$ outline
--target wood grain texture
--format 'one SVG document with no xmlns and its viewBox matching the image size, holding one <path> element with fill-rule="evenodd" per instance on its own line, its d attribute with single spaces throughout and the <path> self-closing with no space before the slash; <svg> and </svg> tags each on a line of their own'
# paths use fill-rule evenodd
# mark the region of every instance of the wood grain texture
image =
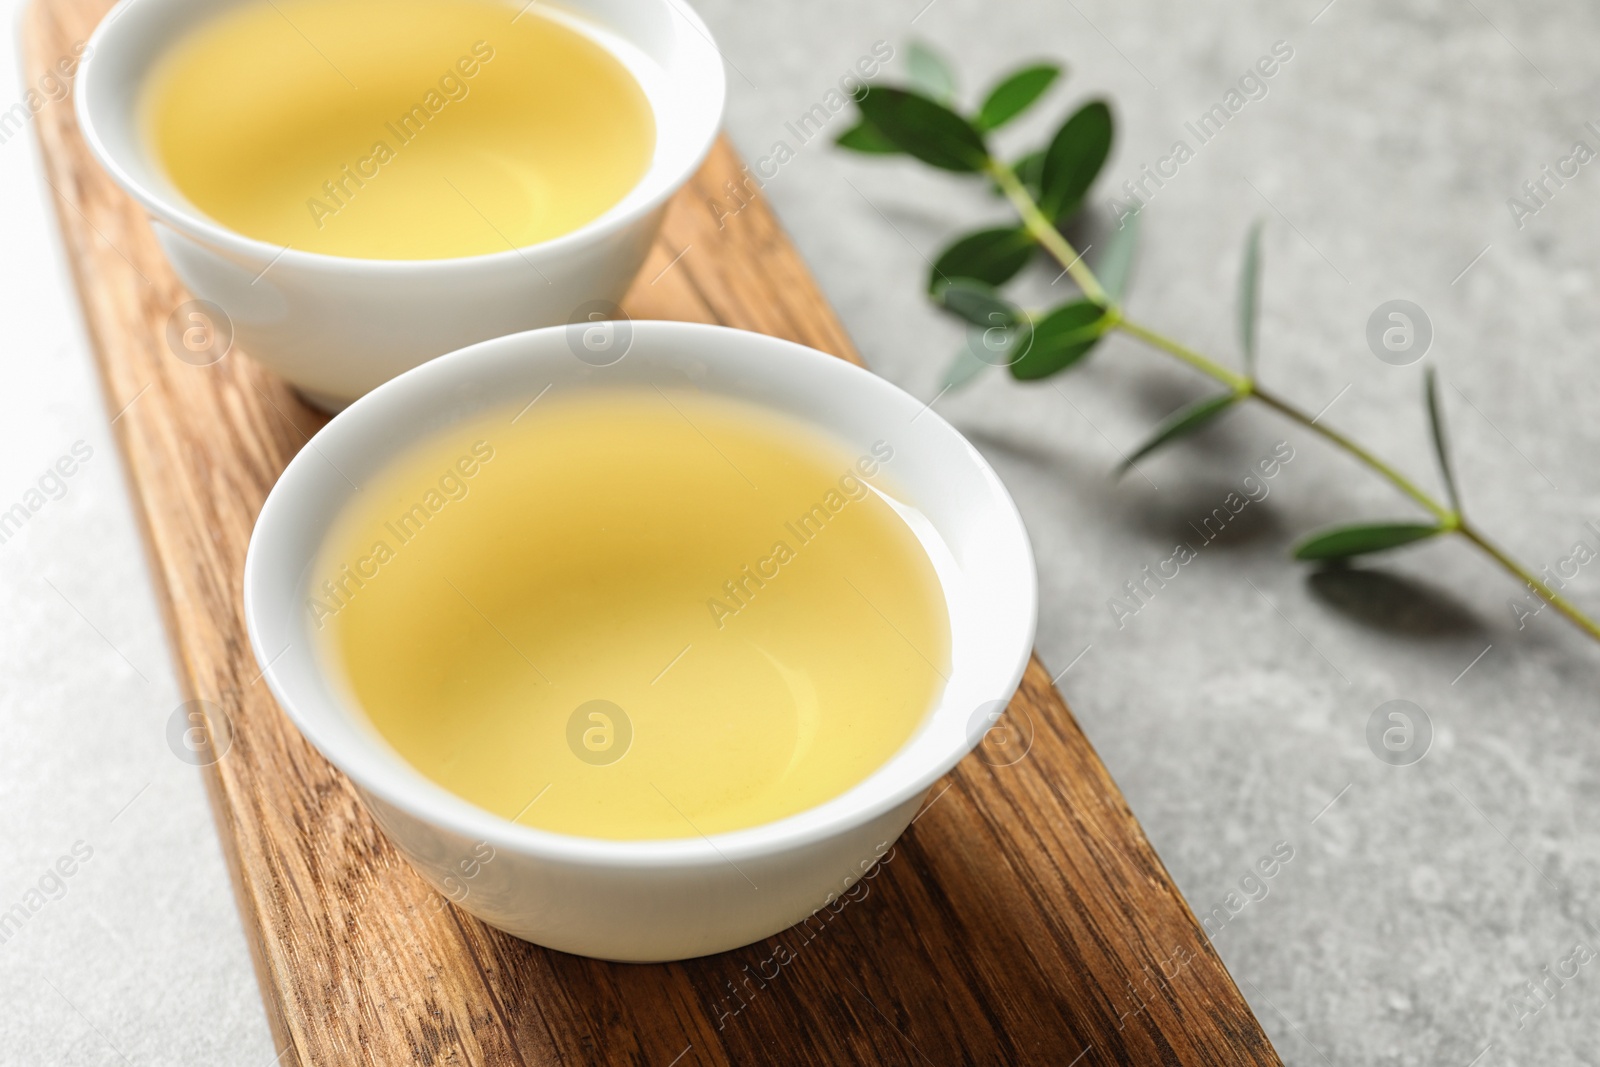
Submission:
<svg viewBox="0 0 1600 1067">
<path fill-rule="evenodd" d="M 756 946 L 673 965 L 613 965 L 552 952 L 505 936 L 438 900 L 374 826 L 347 782 L 302 739 L 275 705 L 248 650 L 239 589 L 254 516 L 281 469 L 323 422 L 282 383 L 236 352 L 212 367 L 193 367 L 169 355 L 162 336 L 171 311 L 186 299 L 139 211 L 91 162 L 66 103 L 47 105 L 34 120 L 164 610 L 184 693 L 224 708 L 234 729 L 231 749 L 204 774 L 283 1064 L 654 1064 L 1273 1064 L 1279 1060 L 1042 666 L 1033 661 L 1009 717 L 1034 738 L 1026 759 L 1005 767 L 970 756 L 943 783 L 859 897 Z M 689 319 L 765 331 L 856 360 L 848 338 L 766 206 L 758 199 L 720 223 L 709 207 L 739 175 L 738 159 L 724 141 L 673 205 L 655 251 L 625 303 L 632 316 Z M 35 0 L 25 31 L 30 82 L 89 35 L 107 0 Z"/>
</svg>

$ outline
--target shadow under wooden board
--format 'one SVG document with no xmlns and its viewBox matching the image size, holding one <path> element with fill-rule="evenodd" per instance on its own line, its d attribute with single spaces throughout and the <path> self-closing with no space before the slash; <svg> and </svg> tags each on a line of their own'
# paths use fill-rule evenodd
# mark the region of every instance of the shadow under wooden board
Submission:
<svg viewBox="0 0 1600 1067">
<path fill-rule="evenodd" d="M 232 722 L 232 746 L 204 774 L 282 1064 L 768 1064 L 1279 1064 L 1277 1056 L 1041 664 L 1035 659 L 1009 712 L 1011 726 L 1033 736 L 1026 758 L 1004 767 L 971 755 L 932 791 L 928 804 L 861 893 L 796 928 L 736 952 L 668 965 L 615 965 L 552 952 L 499 933 L 439 899 L 396 853 L 360 805 L 349 783 L 301 738 L 270 697 L 247 643 L 239 591 L 248 538 L 258 509 L 282 468 L 324 421 L 281 382 L 237 352 L 206 368 L 174 359 L 163 340 L 168 315 L 186 299 L 139 209 L 91 162 L 67 102 L 47 104 L 34 121 L 164 611 L 185 697 L 218 704 Z M 860 361 L 834 315 L 765 204 L 758 199 L 719 226 L 709 206 L 739 174 L 738 158 L 724 140 L 672 207 L 652 257 L 624 303 L 630 316 L 715 322 L 774 334 Z M 29 84 L 90 35 L 106 0 L 36 0 L 26 22 Z"/>
</svg>

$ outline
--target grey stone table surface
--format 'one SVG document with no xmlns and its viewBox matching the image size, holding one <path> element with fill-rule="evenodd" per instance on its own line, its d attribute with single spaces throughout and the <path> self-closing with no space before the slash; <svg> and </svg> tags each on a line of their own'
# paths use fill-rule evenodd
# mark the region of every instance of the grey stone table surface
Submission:
<svg viewBox="0 0 1600 1067">
<path fill-rule="evenodd" d="M 1600 650 L 1550 611 L 1527 617 L 1518 584 L 1460 543 L 1433 543 L 1336 574 L 1316 574 L 1286 558 L 1292 538 L 1325 522 L 1413 515 L 1408 502 L 1307 431 L 1247 409 L 1117 481 L 1109 473 L 1157 420 L 1206 385 L 1159 355 L 1117 338 L 1071 375 L 1026 386 L 993 371 L 966 390 L 939 395 L 943 370 L 963 335 L 919 295 L 928 260 L 955 233 L 1005 213 L 976 182 L 832 149 L 846 115 L 803 144 L 790 129 L 879 40 L 898 50 L 883 78 L 903 78 L 906 41 L 917 36 L 957 57 L 967 96 L 1022 58 L 1063 59 L 1071 78 L 1002 143 L 1039 140 L 1076 101 L 1105 95 L 1116 110 L 1119 140 L 1092 202 L 1092 241 L 1110 232 L 1113 195 L 1185 140 L 1195 151 L 1147 200 L 1129 312 L 1211 352 L 1234 352 L 1233 290 L 1246 229 L 1264 219 L 1262 378 L 1436 487 L 1420 399 L 1423 363 L 1393 367 L 1368 349 L 1367 320 L 1385 300 L 1408 298 L 1427 312 L 1466 503 L 1482 526 L 1535 567 L 1575 560 L 1574 544 L 1600 545 L 1595 301 L 1600 175 L 1575 160 L 1576 141 L 1600 151 L 1595 63 L 1600 10 L 1576 3 L 1309 1 L 1175 4 L 1133 0 L 746 3 L 700 3 L 729 63 L 729 131 L 748 159 L 793 149 L 765 189 L 874 369 L 923 399 L 972 438 L 1016 495 L 1041 563 L 1040 648 L 1069 701 L 1288 1064 L 1590 1064 L 1600 1062 L 1600 932 L 1593 897 L 1599 868 Z M 0 908 L 43 900 L 0 944 L 0 1064 L 224 1063 L 268 1067 L 273 1054 L 198 776 L 171 756 L 163 732 L 178 698 L 135 529 L 29 135 L 0 142 L 7 239 L 0 251 L 0 507 L 19 499 L 79 440 L 91 452 L 0 556 Z M 1275 448 L 1294 457 L 1136 612 L 1111 606 L 1212 515 Z M 1188 129 L 1281 41 L 1291 54 L 1204 145 Z M 1367 735 L 1375 710 L 1394 699 L 1417 705 L 1408 766 L 1380 761 Z M 1573 598 L 1600 611 L 1599 567 L 1569 563 Z M 1291 854 L 1272 880 L 1251 877 L 1258 859 Z M 21 94 L 13 47 L 3 51 L 8 94 Z M 1051 273 L 1026 283 L 1047 299 Z"/>
</svg>

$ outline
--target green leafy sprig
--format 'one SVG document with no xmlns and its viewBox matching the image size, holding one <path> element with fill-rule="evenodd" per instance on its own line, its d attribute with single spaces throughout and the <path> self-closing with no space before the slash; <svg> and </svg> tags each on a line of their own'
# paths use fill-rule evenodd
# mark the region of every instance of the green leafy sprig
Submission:
<svg viewBox="0 0 1600 1067">
<path fill-rule="evenodd" d="M 962 235 L 938 254 L 928 276 L 928 296 L 940 308 L 968 324 L 969 342 L 946 373 L 946 387 L 967 384 L 991 364 L 974 354 L 977 347 L 999 354 L 1014 378 L 1027 381 L 1050 377 L 1080 364 L 1107 334 L 1121 332 L 1180 361 L 1223 388 L 1170 414 L 1122 463 L 1123 470 L 1149 454 L 1210 424 L 1244 401 L 1254 401 L 1327 440 L 1390 483 L 1425 513 L 1425 519 L 1346 524 L 1314 532 L 1294 545 L 1295 559 L 1335 562 L 1444 536 L 1463 537 L 1598 642 L 1600 627 L 1546 581 L 1491 542 L 1463 513 L 1439 403 L 1436 373 L 1426 368 L 1424 398 L 1445 499 L 1438 500 L 1385 460 L 1262 385 L 1257 376 L 1262 225 L 1250 227 L 1236 295 L 1241 369 L 1237 371 L 1127 316 L 1121 304 L 1137 238 L 1138 214 L 1124 219 L 1092 269 L 1064 235 L 1110 153 L 1115 125 L 1108 104 L 1096 99 L 1077 107 L 1045 146 L 1007 162 L 994 153 L 989 136 L 1036 104 L 1064 75 L 1060 66 L 1035 63 L 1012 72 L 988 90 L 975 112 L 963 113 L 957 101 L 957 80 L 946 61 L 922 44 L 908 48 L 909 87 L 873 86 L 856 95 L 860 121 L 836 140 L 841 147 L 875 155 L 908 155 L 939 170 L 984 177 L 1015 211 L 1014 222 Z M 1053 308 L 1025 311 L 1000 291 L 1042 251 L 1076 284 L 1079 294 Z"/>
</svg>

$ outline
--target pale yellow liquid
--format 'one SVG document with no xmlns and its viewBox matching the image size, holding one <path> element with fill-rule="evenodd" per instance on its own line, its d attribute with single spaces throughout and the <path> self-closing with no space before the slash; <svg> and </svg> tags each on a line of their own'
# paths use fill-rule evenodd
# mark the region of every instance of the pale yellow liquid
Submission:
<svg viewBox="0 0 1600 1067">
<path fill-rule="evenodd" d="M 950 655 L 947 609 L 932 563 L 905 520 L 868 483 L 892 492 L 892 441 L 864 457 L 769 411 L 687 391 L 552 392 L 518 416 L 519 405 L 420 446 L 369 483 L 337 523 L 317 566 L 309 606 L 331 662 L 379 734 L 424 775 L 484 809 L 550 831 L 615 840 L 688 837 L 754 826 L 799 812 L 847 791 L 887 761 L 915 732 L 941 693 Z M 612 702 L 600 720 L 583 715 L 573 740 L 573 713 L 593 699 Z"/>
<path fill-rule="evenodd" d="M 358 258 L 435 259 L 505 251 L 569 233 L 605 213 L 634 187 L 650 165 L 655 145 L 654 117 L 642 88 L 622 63 L 590 38 L 529 8 L 483 0 L 274 0 L 236 7 L 195 29 L 163 57 L 145 89 L 142 105 L 147 136 L 174 186 L 201 211 L 240 234 L 295 249 Z"/>
</svg>

